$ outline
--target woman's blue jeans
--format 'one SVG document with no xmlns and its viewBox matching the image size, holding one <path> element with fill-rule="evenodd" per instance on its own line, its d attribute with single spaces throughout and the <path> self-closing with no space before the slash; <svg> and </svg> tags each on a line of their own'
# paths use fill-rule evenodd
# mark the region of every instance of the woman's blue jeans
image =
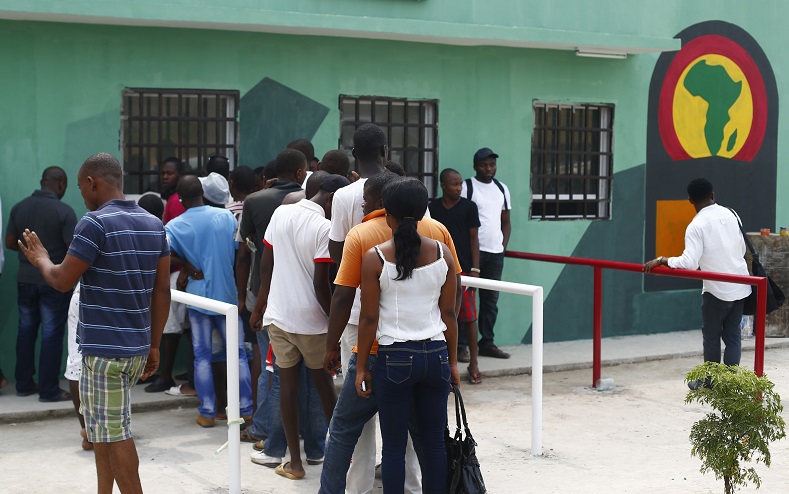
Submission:
<svg viewBox="0 0 789 494">
<path fill-rule="evenodd" d="M 215 326 L 220 332 L 225 342 L 227 342 L 225 315 L 206 314 L 190 308 L 188 312 L 191 326 L 194 357 L 194 374 L 195 386 L 200 402 L 198 409 L 201 416 L 213 418 L 216 414 L 216 401 L 211 364 L 212 350 L 212 331 Z M 240 414 L 244 416 L 251 415 L 253 411 L 251 384 L 251 376 L 244 346 L 243 326 L 239 317 L 238 328 L 239 382 Z"/>
<path fill-rule="evenodd" d="M 374 393 L 377 401 L 383 446 L 382 476 L 384 493 L 402 493 L 405 479 L 405 455 L 408 433 L 409 419 L 414 412 L 422 445 L 423 494 L 447 493 L 447 462 L 444 441 L 444 433 L 447 421 L 447 402 L 449 391 L 450 373 L 446 341 L 409 341 L 379 347 L 375 370 L 373 375 Z"/>
</svg>

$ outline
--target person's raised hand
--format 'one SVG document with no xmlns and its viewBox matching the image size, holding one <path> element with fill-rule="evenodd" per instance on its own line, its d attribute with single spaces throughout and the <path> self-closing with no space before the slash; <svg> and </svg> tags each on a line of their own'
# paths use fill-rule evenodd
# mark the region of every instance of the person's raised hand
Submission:
<svg viewBox="0 0 789 494">
<path fill-rule="evenodd" d="M 29 262 L 34 266 L 38 267 L 38 263 L 43 259 L 49 259 L 49 255 L 47 250 L 43 245 L 35 232 L 31 232 L 29 229 L 25 229 L 23 233 L 24 244 L 20 238 L 18 244 L 20 249 L 25 255 Z"/>
</svg>

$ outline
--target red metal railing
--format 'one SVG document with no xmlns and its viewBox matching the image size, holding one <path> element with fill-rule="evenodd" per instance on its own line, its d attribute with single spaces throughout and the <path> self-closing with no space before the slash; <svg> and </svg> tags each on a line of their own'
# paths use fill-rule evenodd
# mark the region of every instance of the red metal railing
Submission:
<svg viewBox="0 0 789 494">
<path fill-rule="evenodd" d="M 555 263 L 589 266 L 594 270 L 593 353 L 593 387 L 601 375 L 602 319 L 602 269 L 608 269 L 643 273 L 643 265 L 639 264 L 583 258 L 530 253 L 514 251 L 505 251 L 505 257 Z M 762 376 L 764 364 L 767 278 L 763 277 L 736 275 L 679 269 L 672 269 L 665 267 L 659 267 L 652 270 L 649 274 L 746 284 L 756 286 L 757 290 L 757 309 L 754 322 L 755 342 L 755 350 L 754 371 L 758 376 Z"/>
</svg>

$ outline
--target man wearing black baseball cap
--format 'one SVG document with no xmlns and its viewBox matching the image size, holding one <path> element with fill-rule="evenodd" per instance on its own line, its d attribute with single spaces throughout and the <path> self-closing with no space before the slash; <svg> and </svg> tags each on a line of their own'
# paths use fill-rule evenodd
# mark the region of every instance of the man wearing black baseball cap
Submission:
<svg viewBox="0 0 789 494">
<path fill-rule="evenodd" d="M 474 154 L 473 165 L 476 176 L 463 182 L 461 195 L 477 204 L 479 213 L 480 225 L 478 232 L 480 256 L 479 276 L 483 278 L 500 280 L 503 270 L 504 252 L 509 241 L 511 230 L 510 218 L 511 200 L 507 186 L 495 179 L 498 155 L 488 147 L 483 147 Z M 478 321 L 480 336 L 478 355 L 505 359 L 511 356 L 494 345 L 494 327 L 498 312 L 497 303 L 499 292 L 479 289 L 479 308 Z M 459 361 L 462 354 L 467 355 L 465 337 L 462 331 L 459 336 Z"/>
</svg>

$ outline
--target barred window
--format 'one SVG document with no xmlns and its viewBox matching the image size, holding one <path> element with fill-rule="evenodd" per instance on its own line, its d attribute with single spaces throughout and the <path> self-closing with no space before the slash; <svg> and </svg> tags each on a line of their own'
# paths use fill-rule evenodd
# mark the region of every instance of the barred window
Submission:
<svg viewBox="0 0 789 494">
<path fill-rule="evenodd" d="M 350 155 L 353 145 L 353 134 L 358 126 L 370 122 L 379 126 L 386 132 L 390 151 L 389 159 L 401 165 L 405 170 L 407 175 L 418 178 L 425 183 L 430 197 L 434 197 L 437 189 L 438 157 L 438 100 L 415 100 L 374 96 L 352 96 L 340 95 L 339 100 L 341 127 L 339 148 Z"/>
<path fill-rule="evenodd" d="M 158 163 L 169 157 L 176 157 L 184 161 L 187 171 L 202 172 L 210 156 L 220 155 L 228 158 L 232 167 L 237 161 L 238 110 L 239 92 L 229 90 L 153 89 L 127 88 L 122 92 L 121 143 L 124 171 L 124 193 L 135 194 L 158 189 Z"/>
<path fill-rule="evenodd" d="M 610 200 L 613 159 L 612 149 L 614 105 L 564 105 L 534 102 L 534 129 L 532 139 L 531 170 L 531 218 L 552 220 L 563 219 L 608 219 L 611 215 Z"/>
</svg>

